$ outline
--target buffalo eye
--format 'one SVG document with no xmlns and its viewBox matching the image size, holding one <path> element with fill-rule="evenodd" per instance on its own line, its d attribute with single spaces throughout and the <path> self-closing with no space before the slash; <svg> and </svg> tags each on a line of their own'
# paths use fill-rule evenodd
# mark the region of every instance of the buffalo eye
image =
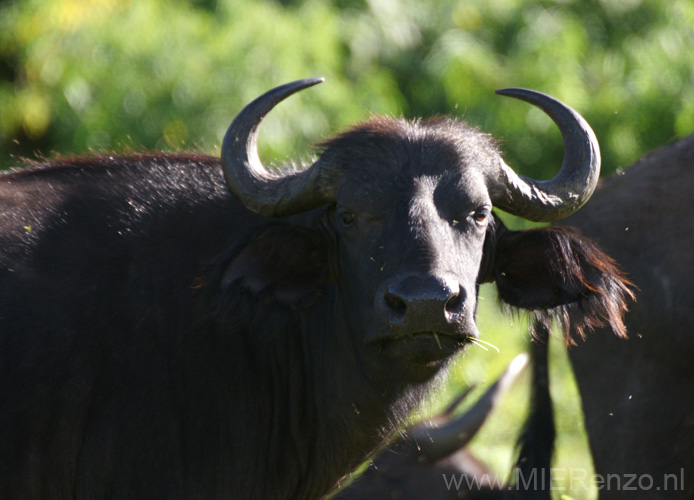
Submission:
<svg viewBox="0 0 694 500">
<path fill-rule="evenodd" d="M 470 215 L 473 220 L 477 226 L 484 226 L 487 222 L 491 212 L 485 208 L 481 208 L 472 212 Z"/>
<path fill-rule="evenodd" d="M 349 212 L 344 212 L 340 214 L 341 219 L 344 226 L 347 227 L 351 226 L 355 221 L 357 216 L 353 213 L 348 211 Z"/>
</svg>

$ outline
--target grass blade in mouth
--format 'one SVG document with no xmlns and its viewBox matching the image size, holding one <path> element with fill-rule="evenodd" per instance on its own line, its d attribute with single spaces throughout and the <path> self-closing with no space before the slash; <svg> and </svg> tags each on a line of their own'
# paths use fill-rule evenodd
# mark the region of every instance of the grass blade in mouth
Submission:
<svg viewBox="0 0 694 500">
<path fill-rule="evenodd" d="M 437 333 L 435 332 L 433 332 L 433 335 L 435 339 L 439 349 L 442 350 L 442 347 Z"/>
<path fill-rule="evenodd" d="M 475 345 L 476 345 L 486 351 L 490 350 L 485 346 L 488 346 L 495 350 L 496 350 L 497 353 L 501 353 L 500 352 L 499 348 L 489 342 L 476 338 L 472 337 L 468 337 L 469 341 Z"/>
</svg>

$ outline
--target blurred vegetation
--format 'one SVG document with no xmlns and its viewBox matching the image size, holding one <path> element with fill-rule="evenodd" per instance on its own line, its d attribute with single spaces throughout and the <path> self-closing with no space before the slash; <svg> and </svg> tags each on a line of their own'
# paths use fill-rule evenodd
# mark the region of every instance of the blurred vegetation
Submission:
<svg viewBox="0 0 694 500">
<path fill-rule="evenodd" d="M 529 105 L 493 95 L 496 88 L 519 85 L 547 92 L 575 107 L 592 125 L 602 145 L 604 174 L 629 165 L 644 153 L 692 132 L 694 123 L 694 4 L 689 0 L 468 0 L 21 0 L 0 3 L 0 168 L 17 164 L 16 158 L 105 151 L 193 149 L 215 155 L 227 125 L 242 105 L 276 84 L 310 76 L 326 76 L 326 83 L 290 99 L 269 116 L 260 136 L 264 157 L 306 156 L 311 144 L 375 112 L 412 117 L 448 114 L 459 116 L 502 139 L 508 162 L 524 175 L 551 178 L 562 158 L 562 141 L 549 119 Z M 448 390 L 495 375 L 525 344 L 523 319 L 512 329 L 492 306 L 481 317 L 482 330 L 503 354 L 472 352 L 454 368 Z M 568 466 L 589 464 L 576 393 L 560 347 L 552 349 L 557 365 L 553 383 L 562 433 L 559 455 L 567 454 Z M 520 389 L 499 422 L 486 429 L 475 448 L 502 471 L 511 462 L 507 444 L 513 440 L 525 396 Z M 493 452 L 503 440 L 506 452 Z"/>
<path fill-rule="evenodd" d="M 550 177 L 561 155 L 561 140 L 548 119 L 539 111 L 494 95 L 494 89 L 519 85 L 548 92 L 578 109 L 593 126 L 602 145 L 606 173 L 634 162 L 641 154 L 694 130 L 694 4 L 687 0 L 562 0 L 533 2 L 521 0 L 302 0 L 24 0 L 1 3 L 0 25 L 0 157 L 6 165 L 10 154 L 29 156 L 131 148 L 155 150 L 193 148 L 214 154 L 229 121 L 245 103 L 273 85 L 308 76 L 325 76 L 328 82 L 283 104 L 262 131 L 265 154 L 280 156 L 309 150 L 306 145 L 375 112 L 414 117 L 454 113 L 503 139 L 509 163 L 527 175 Z"/>
</svg>

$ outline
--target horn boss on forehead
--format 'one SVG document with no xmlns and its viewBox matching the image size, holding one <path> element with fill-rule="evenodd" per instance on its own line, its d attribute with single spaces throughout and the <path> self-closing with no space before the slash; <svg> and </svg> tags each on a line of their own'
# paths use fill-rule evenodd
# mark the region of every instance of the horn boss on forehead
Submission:
<svg viewBox="0 0 694 500">
<path fill-rule="evenodd" d="M 517 174 L 500 159 L 498 166 L 485 173 L 488 189 L 494 205 L 505 211 L 533 221 L 552 221 L 566 217 L 577 210 L 589 199 L 597 184 L 600 168 L 599 145 L 591 128 L 579 114 L 567 105 L 543 93 L 525 89 L 509 88 L 497 91 L 498 94 L 513 97 L 531 103 L 546 113 L 561 130 L 565 148 L 564 158 L 558 174 L 551 180 L 539 181 Z M 258 129 L 263 118 L 280 102 L 294 93 L 322 82 L 323 78 L 312 78 L 289 83 L 270 90 L 245 107 L 234 120 L 228 129 L 223 142 L 222 157 L 225 178 L 230 189 L 248 208 L 262 215 L 279 217 L 294 214 L 335 200 L 338 180 L 337 172 L 328 164 L 318 161 L 305 170 L 284 175 L 269 172 L 262 164 L 257 151 Z"/>
</svg>

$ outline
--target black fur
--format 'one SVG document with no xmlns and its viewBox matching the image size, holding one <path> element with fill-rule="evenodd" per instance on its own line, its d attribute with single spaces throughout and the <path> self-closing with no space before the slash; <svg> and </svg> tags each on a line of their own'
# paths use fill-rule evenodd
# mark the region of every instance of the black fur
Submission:
<svg viewBox="0 0 694 500">
<path fill-rule="evenodd" d="M 694 251 L 694 134 L 643 157 L 633 166 L 604 180 L 586 207 L 565 221 L 598 241 L 623 267 L 635 285 L 636 298 L 625 318 L 629 339 L 614 337 L 620 331 L 609 323 L 568 351 L 585 412 L 585 424 L 596 472 L 603 478 L 614 478 L 600 490 L 600 500 L 620 499 L 628 496 L 630 500 L 673 499 L 694 498 L 694 421 L 694 400 L 687 395 L 694 394 L 694 366 L 691 361 L 694 350 Z M 634 476 L 627 493 L 624 485 Z M 653 478 L 653 487 L 648 489 L 648 478 Z"/>
</svg>

